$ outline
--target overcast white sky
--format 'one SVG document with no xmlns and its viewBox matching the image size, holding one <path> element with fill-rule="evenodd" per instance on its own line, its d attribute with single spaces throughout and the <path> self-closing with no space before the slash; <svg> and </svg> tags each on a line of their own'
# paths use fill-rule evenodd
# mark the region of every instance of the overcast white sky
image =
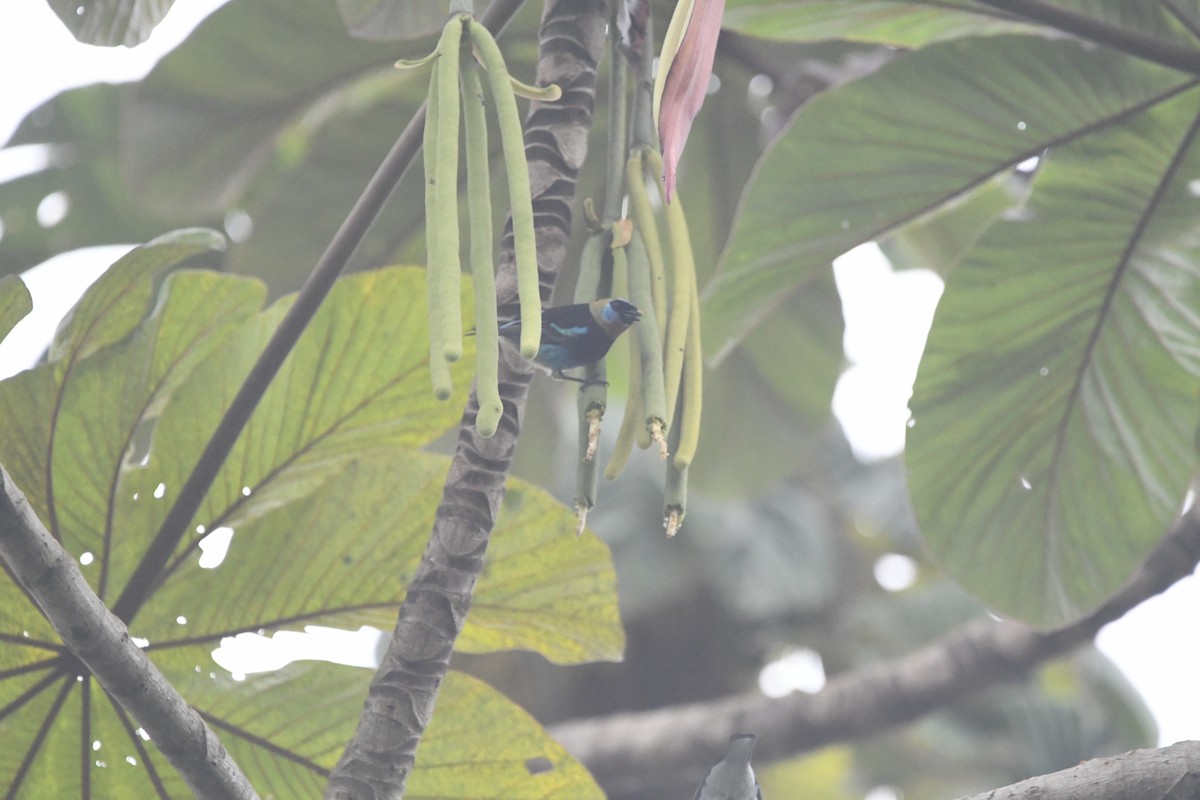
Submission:
<svg viewBox="0 0 1200 800">
<path fill-rule="evenodd" d="M 846 346 L 853 365 L 838 387 L 834 408 L 859 454 L 867 458 L 893 455 L 902 447 L 907 413 L 906 404 L 928 324 L 940 290 L 940 281 L 930 273 L 895 274 L 871 245 L 838 262 L 837 274 L 847 319 Z M 42 0 L 6 0 L 0 3 L 0 141 L 6 140 L 22 117 L 31 109 L 63 88 L 101 81 L 131 80 L 140 77 L 222 0 L 179 0 L 148 42 L 134 50 L 92 48 L 77 44 Z M 1161 728 L 1161 744 L 1200 737 L 1200 642 L 1194 622 L 1200 603 L 1200 582 L 1193 576 L 1100 632 L 1099 647 L 1120 665 L 1153 709 Z M 48 340 L 55 324 L 86 286 L 116 255 L 107 250 L 49 263 L 26 277 L 35 298 L 35 312 L 0 347 L 0 377 L 29 366 Z M 0 181 L 36 164 L 37 153 L 0 154 Z"/>
</svg>

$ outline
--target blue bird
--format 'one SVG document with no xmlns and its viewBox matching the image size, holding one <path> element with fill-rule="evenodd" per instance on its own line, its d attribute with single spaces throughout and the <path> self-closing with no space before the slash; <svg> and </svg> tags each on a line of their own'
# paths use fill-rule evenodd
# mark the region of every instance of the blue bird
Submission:
<svg viewBox="0 0 1200 800">
<path fill-rule="evenodd" d="M 641 312 L 631 302 L 616 298 L 605 298 L 590 302 L 543 309 L 540 348 L 533 361 L 551 370 L 555 378 L 573 381 L 586 385 L 593 382 L 563 374 L 563 370 L 581 367 L 602 360 L 615 340 L 641 317 Z M 521 332 L 521 319 L 500 324 L 499 332 L 502 337 L 512 340 L 519 340 Z"/>
</svg>

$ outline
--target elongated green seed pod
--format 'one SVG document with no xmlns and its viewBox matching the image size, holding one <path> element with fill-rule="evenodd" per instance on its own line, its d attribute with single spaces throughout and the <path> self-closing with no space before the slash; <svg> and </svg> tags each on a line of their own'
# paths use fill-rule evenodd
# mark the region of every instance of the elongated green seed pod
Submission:
<svg viewBox="0 0 1200 800">
<path fill-rule="evenodd" d="M 643 240 L 639 231 L 635 229 L 628 249 L 628 267 L 630 299 L 639 309 L 645 309 L 634 331 L 641 369 L 641 380 L 643 404 L 642 412 L 645 431 L 652 435 L 655 421 L 661 429 L 666 427 L 666 407 L 661 340 L 657 315 L 651 299 L 650 268 Z"/>
<path fill-rule="evenodd" d="M 673 458 L 667 462 L 664 495 L 664 525 L 666 536 L 671 539 L 678 532 L 686 515 L 687 495 L 687 468 L 678 468 Z M 680 429 L 674 428 L 668 437 L 670 448 L 678 453 L 680 441 Z"/>
<path fill-rule="evenodd" d="M 641 391 L 641 367 L 637 348 L 630 348 L 629 386 L 625 411 L 612 454 L 604 472 L 606 480 L 615 480 L 623 470 L 631 454 L 635 440 L 643 418 Z"/>
<path fill-rule="evenodd" d="M 688 320 L 691 308 L 692 287 L 696 280 L 694 258 L 681 197 L 676 192 L 676 197 L 666 207 L 666 220 L 672 255 L 672 297 L 664 347 L 664 372 L 668 429 L 673 425 L 673 417 L 682 377 L 683 357 L 687 342 Z M 665 198 L 661 175 L 662 171 L 662 160 L 660 155 L 653 151 L 647 151 L 644 164 L 648 172 L 653 171 L 660 193 Z"/>
<path fill-rule="evenodd" d="M 588 409 L 588 400 L 582 390 L 578 395 L 579 425 L 579 441 L 580 445 L 579 456 L 576 466 L 576 480 L 574 502 L 575 507 L 585 512 L 595 506 L 597 496 L 599 469 L 597 460 L 586 458 L 590 429 L 593 424 L 598 424 L 602 411 L 595 408 Z"/>
<path fill-rule="evenodd" d="M 585 417 L 588 423 L 586 441 L 581 441 L 582 460 L 589 462 L 593 461 L 598 450 L 599 440 L 601 432 L 601 421 L 606 408 L 606 388 L 603 384 L 594 384 L 581 387 L 578 403 L 581 408 L 586 408 Z M 589 394 L 588 390 L 596 385 L 605 392 Z M 600 380 L 604 378 L 603 372 L 596 370 Z M 593 474 L 592 483 L 596 480 Z"/>
<path fill-rule="evenodd" d="M 679 433 L 679 443 L 674 455 L 674 464 L 677 469 L 686 469 L 694 458 L 699 439 L 702 401 L 703 362 L 702 355 L 700 316 L 698 291 L 693 281 L 692 300 L 689 320 L 687 348 L 684 359 L 683 390 L 679 418 L 676 423 Z"/>
<path fill-rule="evenodd" d="M 655 391 L 653 386 L 647 387 L 643 377 L 646 373 L 646 366 L 642 361 L 646 356 L 641 349 L 641 339 L 636 330 L 624 338 L 629 339 L 629 356 L 631 361 L 636 361 L 638 370 L 637 385 L 637 423 L 646 420 L 646 390 Z M 634 439 L 641 450 L 646 450 L 652 442 L 650 435 L 650 429 L 645 425 L 635 425 Z M 614 247 L 612 251 L 613 255 L 613 265 L 617 264 L 617 254 L 620 253 L 620 265 L 627 276 L 629 272 L 628 258 L 625 257 L 625 248 Z M 660 353 L 659 361 L 663 360 Z M 639 320 L 638 325 L 643 324 Z"/>
<path fill-rule="evenodd" d="M 584 380 L 596 382 L 583 385 L 579 388 L 578 403 L 581 420 L 580 459 L 585 462 L 593 462 L 598 443 L 599 425 L 607 407 L 606 367 L 601 361 L 584 366 Z M 607 236 L 603 233 L 595 233 L 588 236 L 581 253 L 579 274 L 575 290 L 575 303 L 589 303 L 598 297 L 603 276 L 603 256 Z M 597 469 L 594 464 L 585 469 L 576 470 L 580 496 L 591 497 L 594 502 Z M 592 487 L 590 496 L 584 490 L 585 485 Z M 590 421 L 588 425 L 582 425 L 584 418 Z"/>
<path fill-rule="evenodd" d="M 528 359 L 534 358 L 540 347 L 541 321 L 541 305 L 529 170 L 525 154 L 522 129 L 514 94 L 502 55 L 491 33 L 474 19 L 467 22 L 471 39 L 488 76 L 490 89 L 496 105 L 497 117 L 508 180 L 522 330 L 520 344 L 521 354 Z"/>
<path fill-rule="evenodd" d="M 615 346 L 622 346 L 622 342 L 627 342 L 629 357 L 628 389 L 626 406 L 612 456 L 605 470 L 606 480 L 615 480 L 628 461 L 634 443 L 639 434 L 644 417 L 642 409 L 643 373 L 641 362 L 641 351 L 632 334 L 621 338 Z M 613 248 L 613 295 L 623 297 L 629 297 L 629 271 L 624 248 Z M 638 322 L 635 329 L 646 319 L 643 315 L 643 320 Z"/>
<path fill-rule="evenodd" d="M 584 366 L 584 379 L 591 382 L 580 387 L 577 400 L 581 417 L 580 459 L 589 466 L 577 468 L 577 495 L 590 497 L 594 503 L 598 477 L 598 467 L 595 461 L 595 454 L 598 446 L 599 426 L 607 407 L 606 365 L 601 361 Z M 589 236 L 584 245 L 580 261 L 580 271 L 575 290 L 575 301 L 579 303 L 590 302 L 598 297 L 603 279 L 603 258 L 607 234 L 597 233 Z M 586 417 L 588 424 L 582 425 Z"/>
<path fill-rule="evenodd" d="M 606 131 L 605 188 L 603 208 L 605 219 L 614 220 L 621 216 L 624 197 L 624 171 L 629 153 L 629 119 L 628 60 L 620 49 L 620 36 L 609 36 L 610 66 L 609 70 L 608 109 Z"/>
<path fill-rule="evenodd" d="M 463 353 L 461 309 L 461 268 L 459 246 L 458 184 L 460 91 L 459 86 L 460 56 L 465 17 L 455 16 L 447 23 L 438 44 L 440 56 L 437 62 L 438 143 L 435 165 L 435 235 L 439 240 L 438 250 L 439 256 L 435 268 L 439 270 L 436 300 L 440 307 L 443 356 L 447 361 L 457 361 Z"/>
<path fill-rule="evenodd" d="M 494 435 L 503 414 L 503 407 L 498 388 L 499 342 L 496 293 L 493 260 L 492 219 L 487 133 L 482 89 L 477 70 L 468 50 L 463 52 L 461 74 L 463 89 L 463 124 L 465 135 L 468 203 L 470 226 L 470 262 L 475 289 L 476 365 L 476 392 L 479 408 L 475 423 L 476 429 L 481 436 L 488 438 Z"/>
<path fill-rule="evenodd" d="M 443 401 L 452 395 L 452 385 L 449 367 L 443 356 L 443 308 L 439 302 L 441 270 L 435 266 L 439 262 L 441 245 L 436 228 L 437 212 L 435 198 L 439 106 L 437 93 L 438 85 L 438 72 L 436 68 L 431 73 L 423 141 L 423 160 L 425 176 L 425 201 L 427 268 L 427 301 L 429 320 L 430 358 L 431 381 L 436 398 Z"/>
<path fill-rule="evenodd" d="M 589 235 L 581 251 L 579 270 L 574 296 L 574 303 L 587 303 L 598 298 L 602 275 L 603 253 L 608 238 L 606 233 L 597 233 Z"/>
<path fill-rule="evenodd" d="M 637 148 L 631 154 L 627 163 L 626 176 L 627 191 L 630 199 L 630 212 L 636 227 L 641 233 L 650 267 L 650 281 L 655 315 L 661 326 L 667 321 L 665 262 L 659 231 L 646 188 L 643 166 L 645 148 Z M 638 307 L 644 311 L 651 306 Z"/>
</svg>

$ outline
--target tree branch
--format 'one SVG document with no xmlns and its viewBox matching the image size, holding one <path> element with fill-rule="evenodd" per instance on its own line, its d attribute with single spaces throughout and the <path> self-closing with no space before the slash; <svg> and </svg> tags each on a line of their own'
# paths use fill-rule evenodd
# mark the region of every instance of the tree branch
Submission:
<svg viewBox="0 0 1200 800">
<path fill-rule="evenodd" d="M 514 348 L 501 349 L 500 390 L 505 412 L 495 436 L 484 440 L 474 429 L 478 403 L 473 391 L 462 418 L 458 443 L 428 544 L 410 585 L 387 651 L 369 689 L 357 730 L 332 775 L 325 797 L 341 800 L 372 800 L 402 797 L 418 743 L 430 718 L 454 643 L 469 611 L 473 589 L 484 563 L 484 555 L 504 491 L 505 477 L 517 439 L 531 372 Z M 588 134 L 594 109 L 596 72 L 605 44 L 605 3 L 601 0 L 547 0 L 539 37 L 538 84 L 556 83 L 563 88 L 563 100 L 553 104 L 531 103 L 525 134 L 533 201 L 542 299 L 548 299 L 566 250 L 576 178 L 586 156 Z M 502 307 L 516 300 L 511 221 L 505 231 L 497 283 L 498 300 Z"/>
<path fill-rule="evenodd" d="M 132 714 L 198 798 L 217 800 L 258 800 L 253 788 L 215 735 L 129 636 L 125 624 L 107 609 L 85 580 L 74 558 L 50 535 L 10 476 L 0 466 L 0 555 L 40 608 L 71 651 L 103 685 L 106 691 Z M 74 682 L 65 661 L 62 672 L 62 680 Z"/>
<path fill-rule="evenodd" d="M 1145 60 L 1200 76 L 1200 50 L 1143 34 L 1136 31 L 1099 20 L 1086 14 L 1039 0 L 975 0 L 980 4 L 992 7 L 1022 18 L 1044 24 L 1075 36 L 1131 54 Z"/>
<path fill-rule="evenodd" d="M 969 625 L 909 655 L 834 677 L 817 695 L 797 693 L 774 701 L 754 692 L 689 705 L 568 722 L 551 728 L 550 733 L 587 767 L 610 795 L 619 795 L 636 787 L 650 794 L 697 783 L 732 732 L 745 730 L 759 734 L 756 756 L 767 761 L 787 758 L 832 743 L 879 732 L 914 720 L 993 684 L 1022 678 L 1039 665 L 1092 640 L 1100 628 L 1193 572 L 1200 559 L 1200 517 L 1194 509 L 1183 517 L 1124 588 L 1099 609 L 1077 623 L 1047 633 L 1017 623 L 983 620 Z"/>
<path fill-rule="evenodd" d="M 1126 800 L 1133 797 L 1149 800 L 1187 800 L 1200 796 L 1200 741 L 1185 741 L 1157 750 L 1135 750 L 1111 757 L 1088 760 L 1075 767 L 960 799 L 965 800 Z"/>
</svg>

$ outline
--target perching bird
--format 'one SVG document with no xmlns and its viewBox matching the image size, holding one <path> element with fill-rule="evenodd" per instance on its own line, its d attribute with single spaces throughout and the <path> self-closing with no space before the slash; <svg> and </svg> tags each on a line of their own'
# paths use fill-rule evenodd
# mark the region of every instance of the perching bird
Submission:
<svg viewBox="0 0 1200 800">
<path fill-rule="evenodd" d="M 734 734 L 731 738 L 726 754 L 719 762 L 712 767 L 696 791 L 694 800 L 762 800 L 761 790 L 750 763 L 756 737 L 750 734 Z"/>
<path fill-rule="evenodd" d="M 631 302 L 617 298 L 605 298 L 586 303 L 543 308 L 540 347 L 534 361 L 551 370 L 556 378 L 587 384 L 588 380 L 564 375 L 563 370 L 584 366 L 602 360 L 618 336 L 641 318 L 641 312 Z M 521 319 L 500 324 L 499 332 L 502 337 L 518 341 L 521 333 Z"/>
</svg>

